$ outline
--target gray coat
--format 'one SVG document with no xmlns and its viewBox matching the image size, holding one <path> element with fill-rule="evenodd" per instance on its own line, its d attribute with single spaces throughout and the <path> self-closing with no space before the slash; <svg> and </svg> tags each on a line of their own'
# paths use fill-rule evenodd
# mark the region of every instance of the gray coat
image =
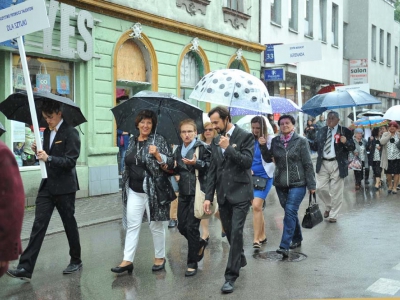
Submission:
<svg viewBox="0 0 400 300">
<path fill-rule="evenodd" d="M 169 215 L 170 205 L 159 205 L 156 196 L 152 176 L 146 172 L 144 188 L 145 193 L 149 196 L 150 220 L 148 220 L 146 211 L 143 216 L 143 222 L 148 221 L 165 221 L 169 220 Z M 167 164 L 171 169 L 173 166 L 173 158 L 169 147 L 164 137 L 158 134 L 155 135 L 155 141 L 154 138 L 154 134 L 150 134 L 142 150 L 144 154 L 149 152 L 149 145 L 152 145 L 154 139 L 154 143 L 157 147 L 159 152 L 167 156 Z M 123 215 L 122 219 L 124 228 L 126 228 L 127 222 L 127 199 L 129 188 L 129 168 L 126 164 L 122 180 L 122 193 Z M 158 176 L 162 175 L 167 176 L 167 173 L 162 170 L 160 165 L 152 155 L 142 155 L 142 162 L 145 163 L 146 167 L 153 175 Z M 137 138 L 131 136 L 125 158 L 136 148 Z"/>
<path fill-rule="evenodd" d="M 310 151 L 307 139 L 300 136 L 296 133 L 294 133 L 285 149 L 279 135 L 272 139 L 271 148 L 269 149 L 264 145 L 260 146 L 261 151 L 267 162 L 271 162 L 273 156 L 276 166 L 274 176 L 274 186 L 281 188 L 287 188 L 307 186 L 308 190 L 316 190 L 316 185 L 315 174 L 310 154 Z"/>
</svg>

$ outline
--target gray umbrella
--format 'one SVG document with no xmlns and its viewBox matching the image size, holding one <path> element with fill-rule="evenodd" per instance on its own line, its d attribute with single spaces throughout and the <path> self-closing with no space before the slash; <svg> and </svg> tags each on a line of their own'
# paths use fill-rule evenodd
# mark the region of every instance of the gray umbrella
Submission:
<svg viewBox="0 0 400 300">
<path fill-rule="evenodd" d="M 0 121 L 0 138 L 1 136 L 4 132 L 6 132 L 5 128 L 4 127 Z"/>
</svg>

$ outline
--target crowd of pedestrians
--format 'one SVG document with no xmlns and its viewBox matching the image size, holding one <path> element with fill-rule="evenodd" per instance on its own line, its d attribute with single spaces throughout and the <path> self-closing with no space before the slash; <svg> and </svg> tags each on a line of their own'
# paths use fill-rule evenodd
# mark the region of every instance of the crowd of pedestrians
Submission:
<svg viewBox="0 0 400 300">
<path fill-rule="evenodd" d="M 214 215 L 221 220 L 221 235 L 226 237 L 231 246 L 224 275 L 225 281 L 221 288 L 222 293 L 232 293 L 241 269 L 248 264 L 244 254 L 243 229 L 247 215 L 252 207 L 253 219 L 253 248 L 258 249 L 268 241 L 263 212 L 265 201 L 273 185 L 284 212 L 282 237 L 276 252 L 287 258 L 291 249 L 300 248 L 303 240 L 298 213 L 299 207 L 307 192 L 311 194 L 316 193 L 325 205 L 324 217 L 331 223 L 336 223 L 343 200 L 344 179 L 348 176 L 349 158 L 359 157 L 362 169 L 354 170 L 355 190 L 359 190 L 363 179 L 365 185 L 369 184 L 369 167 L 371 166 L 376 190 L 382 187 L 384 173 L 386 177 L 389 194 L 396 194 L 399 182 L 400 164 L 400 138 L 398 122 L 391 121 L 389 125 L 374 129 L 368 139 L 363 138 L 363 130 L 357 129 L 353 132 L 339 124 L 339 114 L 331 110 L 327 115 L 327 121 L 322 114 L 318 122 L 310 120 L 304 131 L 305 138 L 295 132 L 296 121 L 292 115 L 280 115 L 275 135 L 268 135 L 267 124 L 273 119 L 256 116 L 251 121 L 251 132 L 247 132 L 233 123 L 228 109 L 219 105 L 208 112 L 210 122 L 204 123 L 204 132 L 199 136 L 195 120 L 188 119 L 179 123 L 179 133 L 182 141 L 182 145 L 169 145 L 163 136 L 156 133 L 157 115 L 151 110 L 142 110 L 133 121 L 139 133 L 135 136 L 119 130 L 117 140 L 121 152 L 123 226 L 126 231 L 124 250 L 121 263 L 110 270 L 114 273 L 132 273 L 142 223 L 148 222 L 154 243 L 154 258 L 151 269 L 154 273 L 165 269 L 166 259 L 164 222 L 169 221 L 168 228 L 176 227 L 187 241 L 187 264 L 183 274 L 187 277 L 195 276 L 210 238 L 207 219 L 199 220 L 194 213 L 197 181 L 205 195 L 203 209 L 205 214 L 211 214 L 211 205 L 218 203 L 219 211 Z M 49 126 L 44 133 L 43 150 L 37 151 L 35 143 L 31 146 L 38 159 L 46 163 L 48 178 L 42 180 L 36 202 L 36 214 L 29 243 L 20 258 L 17 268 L 8 270 L 7 275 L 30 281 L 53 210 L 57 208 L 63 221 L 69 244 L 70 261 L 63 273 L 70 274 L 79 271 L 83 265 L 82 261 L 79 234 L 74 215 L 75 194 L 79 187 L 75 166 L 80 152 L 79 133 L 63 120 L 61 107 L 51 104 L 43 107 L 43 116 Z M 172 196 L 164 203 L 168 188 L 160 192 L 160 182 L 168 182 L 171 187 Z M 317 152 L 317 158 L 315 171 L 311 159 L 310 150 Z M 7 261 L 0 261 L 0 277 L 7 267 Z"/>
</svg>

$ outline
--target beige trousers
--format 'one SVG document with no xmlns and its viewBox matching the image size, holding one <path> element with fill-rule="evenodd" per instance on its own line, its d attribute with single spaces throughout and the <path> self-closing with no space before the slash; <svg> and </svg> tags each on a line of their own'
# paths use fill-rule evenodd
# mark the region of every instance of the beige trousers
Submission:
<svg viewBox="0 0 400 300">
<path fill-rule="evenodd" d="M 317 181 L 317 194 L 318 198 L 322 200 L 325 204 L 325 210 L 330 211 L 329 218 L 336 219 L 339 211 L 342 205 L 343 196 L 344 180 L 343 178 L 340 178 L 338 164 L 336 160 L 330 161 L 323 160 L 320 170 L 316 177 Z"/>
</svg>

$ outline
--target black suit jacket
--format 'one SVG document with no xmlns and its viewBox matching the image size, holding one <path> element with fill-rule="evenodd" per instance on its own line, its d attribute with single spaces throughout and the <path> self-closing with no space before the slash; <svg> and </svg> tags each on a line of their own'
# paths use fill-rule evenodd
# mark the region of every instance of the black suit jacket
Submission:
<svg viewBox="0 0 400 300">
<path fill-rule="evenodd" d="M 39 191 L 43 188 L 45 183 L 50 193 L 56 195 L 66 194 L 75 192 L 79 189 L 79 185 L 75 166 L 80 153 L 80 139 L 78 131 L 73 127 L 67 124 L 64 120 L 57 132 L 49 150 L 50 135 L 50 131 L 47 127 L 44 132 L 44 136 L 43 149 L 48 155 L 52 156 L 52 162 L 46 161 L 47 179 L 42 179 L 39 189 Z"/>
<path fill-rule="evenodd" d="M 254 136 L 250 133 L 236 126 L 229 140 L 229 145 L 226 149 L 223 155 L 222 150 L 219 146 L 220 135 L 216 137 L 211 144 L 211 153 L 212 151 L 210 166 L 207 176 L 206 195 L 205 199 L 213 201 L 215 190 L 217 193 L 217 199 L 219 204 L 223 204 L 226 200 L 233 204 L 242 202 L 251 201 L 253 198 L 253 189 L 251 169 L 253 159 L 254 147 Z"/>
<path fill-rule="evenodd" d="M 355 150 L 355 145 L 353 140 L 351 131 L 348 129 L 339 125 L 338 126 L 337 133 L 345 136 L 347 140 L 345 144 L 339 142 L 334 144 L 336 159 L 338 163 L 339 171 L 339 175 L 342 179 L 348 176 L 348 156 L 349 152 Z M 325 126 L 318 130 L 316 139 L 312 142 L 310 142 L 310 148 L 313 150 L 318 152 L 318 156 L 316 166 L 316 174 L 320 171 L 322 163 L 324 147 L 329 127 Z"/>
</svg>

